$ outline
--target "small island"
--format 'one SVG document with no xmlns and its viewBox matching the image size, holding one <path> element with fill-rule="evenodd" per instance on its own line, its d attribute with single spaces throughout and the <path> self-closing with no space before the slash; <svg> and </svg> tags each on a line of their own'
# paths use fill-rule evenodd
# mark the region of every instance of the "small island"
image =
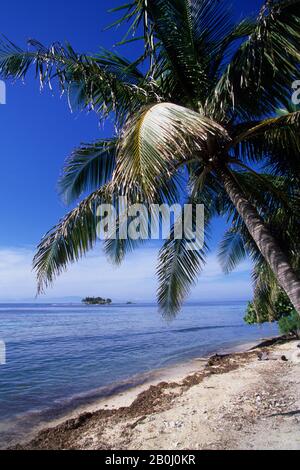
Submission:
<svg viewBox="0 0 300 470">
<path fill-rule="evenodd" d="M 108 298 L 109 299 L 105 299 L 101 297 L 87 297 L 83 299 L 82 302 L 83 303 L 87 305 L 108 305 L 112 303 L 112 300 Z"/>
</svg>

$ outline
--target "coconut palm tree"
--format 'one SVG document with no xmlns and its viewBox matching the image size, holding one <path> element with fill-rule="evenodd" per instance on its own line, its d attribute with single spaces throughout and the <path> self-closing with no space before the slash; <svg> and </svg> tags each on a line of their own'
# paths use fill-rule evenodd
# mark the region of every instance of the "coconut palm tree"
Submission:
<svg viewBox="0 0 300 470">
<path fill-rule="evenodd" d="M 265 1 L 257 17 L 233 25 L 231 10 L 220 0 L 134 0 L 131 4 L 117 9 L 126 11 L 119 21 L 128 21 L 130 34 L 142 32 L 144 52 L 133 64 L 118 54 L 105 51 L 93 56 L 76 53 L 70 45 L 54 44 L 48 48 L 35 41 L 30 41 L 28 50 L 24 51 L 5 39 L 0 46 L 0 75 L 5 79 L 24 79 L 30 67 L 34 67 L 42 86 L 56 81 L 72 107 L 76 105 L 93 110 L 103 118 L 114 117 L 116 132 L 112 139 L 84 145 L 74 152 L 67 162 L 60 183 L 61 192 L 67 202 L 73 202 L 89 191 L 90 195 L 84 199 L 42 239 L 34 260 L 40 292 L 69 264 L 77 260 L 96 244 L 97 207 L 102 202 L 115 202 L 118 195 L 127 196 L 130 202 L 182 202 L 182 184 L 189 201 L 205 204 L 205 222 L 207 230 L 213 217 L 217 215 L 240 220 L 253 243 L 296 308 L 300 313 L 300 279 L 290 263 L 289 253 L 281 246 L 268 222 L 268 215 L 280 200 L 286 211 L 293 211 L 298 196 L 291 190 L 288 197 L 267 175 L 299 177 L 300 161 L 300 111 L 287 112 L 278 116 L 277 108 L 287 108 L 291 99 L 292 82 L 299 78 L 300 40 L 300 0 Z M 179 240 L 172 236 L 165 243 L 159 253 L 158 275 L 159 281 L 158 300 L 164 314 L 176 314 L 204 264 L 207 244 L 200 250 L 188 250 L 185 237 Z M 105 251 L 118 264 L 127 251 L 136 247 L 137 241 L 117 239 L 105 241 Z M 118 216 L 118 230 L 122 229 L 122 217 Z"/>
<path fill-rule="evenodd" d="M 253 261 L 253 268 L 252 275 L 254 287 L 254 297 L 250 307 L 252 314 L 250 318 L 254 319 L 254 313 L 257 321 L 278 320 L 278 315 L 294 308 L 282 290 L 271 268 L 261 254 L 249 233 L 242 219 L 235 213 L 231 226 L 226 232 L 219 248 L 219 256 L 224 272 L 229 273 L 248 255 Z M 274 200 L 264 193 L 262 188 L 251 174 L 243 175 L 249 180 L 249 184 L 255 185 L 257 193 L 256 204 L 264 209 L 264 222 L 275 237 L 279 245 L 285 249 L 291 265 L 296 273 L 300 274 L 300 258 L 299 247 L 300 243 L 299 208 L 299 184 L 297 180 L 292 178 L 264 175 L 268 179 L 272 178 L 272 183 L 289 198 L 289 209 L 284 201 Z M 291 209 L 292 199 L 296 205 Z M 280 308 L 284 308 L 284 312 L 280 312 Z"/>
</svg>

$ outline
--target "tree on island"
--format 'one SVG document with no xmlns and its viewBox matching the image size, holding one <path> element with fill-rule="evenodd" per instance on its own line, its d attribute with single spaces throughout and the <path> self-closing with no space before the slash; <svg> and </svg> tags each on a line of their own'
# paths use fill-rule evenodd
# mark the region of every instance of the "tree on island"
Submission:
<svg viewBox="0 0 300 470">
<path fill-rule="evenodd" d="M 112 300 L 108 298 L 109 299 L 105 299 L 101 297 L 87 297 L 83 299 L 82 302 L 83 303 L 90 305 L 98 305 L 111 304 L 112 302 Z"/>
<path fill-rule="evenodd" d="M 216 216 L 221 216 L 231 223 L 231 231 L 226 234 L 222 254 L 226 269 L 235 267 L 238 258 L 246 252 L 256 262 L 258 256 L 269 267 L 277 283 L 286 293 L 296 310 L 300 313 L 300 288 L 299 265 L 289 247 L 281 243 L 279 230 L 285 231 L 291 241 L 300 228 L 299 205 L 299 187 L 300 161 L 300 111 L 287 111 L 279 116 L 278 108 L 288 109 L 292 93 L 292 83 L 299 79 L 300 29 L 300 0 L 266 0 L 256 18 L 246 18 L 238 24 L 231 22 L 234 17 L 224 0 L 134 0 L 116 10 L 126 9 L 121 21 L 132 22 L 126 42 L 134 40 L 130 34 L 143 29 L 143 53 L 133 63 L 115 52 L 102 50 L 93 56 L 75 52 L 69 44 L 63 46 L 55 42 L 48 49 L 33 39 L 25 51 L 4 39 L 0 49 L 0 77 L 6 79 L 24 79 L 32 65 L 43 86 L 57 80 L 62 92 L 68 95 L 69 103 L 97 112 L 101 118 L 114 118 L 116 132 L 111 138 L 84 145 L 73 153 L 66 163 L 59 190 L 70 205 L 90 191 L 90 195 L 84 199 L 42 239 L 34 260 L 40 293 L 71 263 L 78 260 L 96 244 L 97 207 L 104 203 L 115 203 L 119 196 L 126 196 L 129 203 L 182 203 L 184 193 L 187 202 L 205 204 L 206 232 Z M 171 238 L 166 241 L 159 254 L 158 277 L 159 281 L 158 300 L 162 312 L 167 316 L 177 313 L 204 265 L 208 248 L 190 251 L 186 239 L 175 239 L 173 230 Z M 121 238 L 105 242 L 105 251 L 117 265 L 138 242 Z M 275 226 L 270 223 L 271 214 L 289 213 L 290 232 L 278 222 Z M 251 242 L 252 250 L 236 232 L 241 228 Z M 123 228 L 121 218 L 117 228 Z"/>
</svg>

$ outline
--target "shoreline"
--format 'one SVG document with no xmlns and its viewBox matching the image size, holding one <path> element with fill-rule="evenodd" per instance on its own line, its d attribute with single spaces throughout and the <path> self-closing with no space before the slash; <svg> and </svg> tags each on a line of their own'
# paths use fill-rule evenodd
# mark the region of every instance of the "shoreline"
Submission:
<svg viewBox="0 0 300 470">
<path fill-rule="evenodd" d="M 188 359 L 163 367 L 136 374 L 126 379 L 67 399 L 62 407 L 64 410 L 60 411 L 53 408 L 40 411 L 30 411 L 21 415 L 12 424 L 10 420 L 4 421 L 0 424 L 0 434 L 2 429 L 5 430 L 6 422 L 11 429 L 9 433 L 17 436 L 10 439 L 6 438 L 0 445 L 1 450 L 32 439 L 41 431 L 48 428 L 58 426 L 68 420 L 73 419 L 86 412 L 91 413 L 96 412 L 100 407 L 115 409 L 121 406 L 129 406 L 132 401 L 141 393 L 147 390 L 149 386 L 154 386 L 162 382 L 166 382 L 176 380 L 181 380 L 187 375 L 195 373 L 204 366 L 210 356 L 208 353 L 206 356 Z M 246 342 L 244 347 L 249 348 L 255 344 L 254 342 Z M 243 345 L 239 345 L 231 348 L 232 352 L 236 349 L 244 348 Z M 216 354 L 226 353 L 227 349 L 216 350 Z M 28 429 L 24 433 L 24 428 L 28 428 L 32 427 L 32 431 L 28 433 Z M 27 438 L 22 438 L 21 434 L 25 434 Z M 93 392 L 98 396 L 93 398 Z"/>
<path fill-rule="evenodd" d="M 221 382 L 223 378 L 237 371 L 242 372 L 247 365 L 255 363 L 263 366 L 267 364 L 275 364 L 275 361 L 258 361 L 257 356 L 262 351 L 272 355 L 276 349 L 295 347 L 294 341 L 285 342 L 280 336 L 257 343 L 248 343 L 236 346 L 233 351 L 223 351 L 214 356 L 194 359 L 157 371 L 152 371 L 151 375 L 144 383 L 108 397 L 103 398 L 90 405 L 83 405 L 60 418 L 40 425 L 26 440 L 19 440 L 19 444 L 13 444 L 15 449 L 59 449 L 92 448 L 106 449 L 117 448 L 132 449 L 129 437 L 140 425 L 153 417 L 171 410 L 176 399 L 196 388 L 212 378 L 218 377 Z M 126 432 L 120 432 L 119 441 L 122 437 L 127 436 L 127 444 L 119 442 L 115 435 L 121 423 L 124 423 Z M 105 439 L 95 443 L 95 432 L 97 435 L 110 434 Z M 139 448 L 148 448 L 145 441 Z"/>
<path fill-rule="evenodd" d="M 258 341 L 248 341 L 244 342 L 236 341 L 218 348 L 212 349 L 201 357 L 197 356 L 180 360 L 159 368 L 151 369 L 148 371 L 139 373 L 120 381 L 62 400 L 60 405 L 42 410 L 38 411 L 28 411 L 13 421 L 9 419 L 0 422 L 0 436 L 2 431 L 5 437 L 0 444 L 0 449 L 4 449 L 18 444 L 22 444 L 34 438 L 40 431 L 60 425 L 66 421 L 75 418 L 84 413 L 92 413 L 96 411 L 101 407 L 115 409 L 121 406 L 129 406 L 132 401 L 141 393 L 145 391 L 151 386 L 155 386 L 162 382 L 179 381 L 184 379 L 188 375 L 193 374 L 204 368 L 206 363 L 212 354 L 231 354 L 246 351 L 258 346 L 263 341 L 276 340 L 277 336 L 265 340 L 262 338 Z M 22 438 L 24 434 L 27 438 Z M 6 437 L 10 435 L 13 437 Z"/>
</svg>

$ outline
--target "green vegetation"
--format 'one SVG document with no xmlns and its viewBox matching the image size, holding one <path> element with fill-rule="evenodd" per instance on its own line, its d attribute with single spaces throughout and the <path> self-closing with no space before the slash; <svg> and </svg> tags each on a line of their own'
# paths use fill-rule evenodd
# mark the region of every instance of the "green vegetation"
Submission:
<svg viewBox="0 0 300 470">
<path fill-rule="evenodd" d="M 88 305 L 100 305 L 111 304 L 112 302 L 112 300 L 108 298 L 109 299 L 105 299 L 100 297 L 86 297 L 86 298 L 82 300 L 82 302 Z"/>
<path fill-rule="evenodd" d="M 277 321 L 284 317 L 288 317 L 294 310 L 294 308 L 287 296 L 283 291 L 280 291 L 277 296 L 274 302 L 271 311 L 268 303 L 263 303 L 262 301 L 258 308 L 254 302 L 249 302 L 246 313 L 244 319 L 246 323 L 251 324 L 262 323 L 272 321 Z"/>
<path fill-rule="evenodd" d="M 300 320 L 299 316 L 295 310 L 293 310 L 291 314 L 288 316 L 284 317 L 279 320 L 279 328 L 282 334 L 292 334 L 296 336 L 298 338 L 300 338 Z"/>
<path fill-rule="evenodd" d="M 127 197 L 128 203 L 169 204 L 187 202 L 205 205 L 206 242 L 203 248 L 189 251 L 187 238 L 177 239 L 173 232 L 160 251 L 158 266 L 158 303 L 164 315 L 172 316 L 178 312 L 204 265 L 208 249 L 208 233 L 215 216 L 221 216 L 230 224 L 220 248 L 220 260 L 225 272 L 230 272 L 248 254 L 254 262 L 255 309 L 264 304 L 271 318 L 279 285 L 285 292 L 296 309 L 300 313 L 299 243 L 300 223 L 299 211 L 300 153 L 300 110 L 290 108 L 293 81 L 299 80 L 300 28 L 300 0 L 265 1 L 258 17 L 245 18 L 236 25 L 231 21 L 234 17 L 226 0 L 134 0 L 115 10 L 125 14 L 116 22 L 129 24 L 129 32 L 123 42 L 141 39 L 141 55 L 132 62 L 115 52 L 103 51 L 90 55 L 75 52 L 71 46 L 54 43 L 48 48 L 31 39 L 28 49 L 23 50 L 4 39 L 0 45 L 0 77 L 9 80 L 24 79 L 32 66 L 43 87 L 56 80 L 72 106 L 95 111 L 99 119 L 114 119 L 115 134 L 109 138 L 80 146 L 67 160 L 59 186 L 61 194 L 68 204 L 79 203 L 42 239 L 34 260 L 40 293 L 70 264 L 78 260 L 96 244 L 97 207 L 102 203 L 116 204 L 120 195 Z M 127 253 L 138 246 L 140 241 L 117 237 L 104 242 L 106 255 L 118 265 Z M 120 234 L 124 218 L 120 213 L 117 228 Z"/>
<path fill-rule="evenodd" d="M 266 303 L 261 302 L 259 307 L 257 309 L 255 302 L 249 302 L 246 313 L 244 318 L 245 322 L 249 324 L 264 323 L 270 321 L 278 321 L 279 329 L 282 334 L 291 334 L 300 338 L 300 319 L 298 314 L 289 300 L 287 296 L 283 291 L 279 291 L 277 297 L 273 303 L 273 309 L 270 311 L 268 302 Z"/>
</svg>

